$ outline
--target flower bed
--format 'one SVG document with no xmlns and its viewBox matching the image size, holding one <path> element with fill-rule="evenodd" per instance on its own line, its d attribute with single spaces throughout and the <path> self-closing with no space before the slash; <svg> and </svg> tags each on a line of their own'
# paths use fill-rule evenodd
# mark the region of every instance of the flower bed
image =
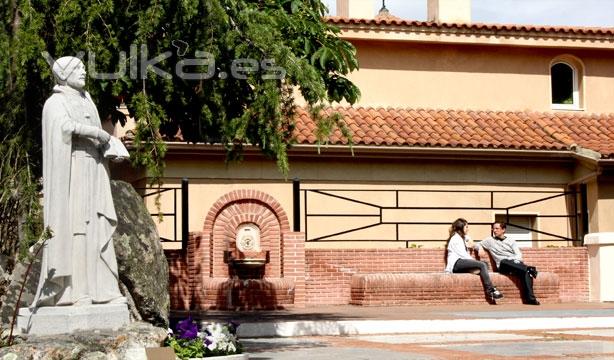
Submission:
<svg viewBox="0 0 614 360">
<path fill-rule="evenodd" d="M 225 324 L 211 323 L 201 328 L 190 316 L 188 318 L 177 323 L 174 331 L 170 329 L 165 344 L 173 349 L 177 357 L 183 360 L 220 356 L 229 356 L 228 359 L 242 359 L 248 357 L 242 357 L 242 347 L 236 335 L 238 324 L 232 323 Z"/>
</svg>

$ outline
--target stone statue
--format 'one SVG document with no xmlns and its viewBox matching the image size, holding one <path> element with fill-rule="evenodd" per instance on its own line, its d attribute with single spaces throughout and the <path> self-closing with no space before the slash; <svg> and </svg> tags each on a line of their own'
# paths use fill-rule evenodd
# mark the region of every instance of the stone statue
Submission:
<svg viewBox="0 0 614 360">
<path fill-rule="evenodd" d="M 112 237 L 117 221 L 110 186 L 107 158 L 126 157 L 127 152 L 119 140 L 111 136 L 102 129 L 98 112 L 88 92 L 84 90 L 86 75 L 84 64 L 76 57 L 62 57 L 53 64 L 52 71 L 56 81 L 53 93 L 45 103 L 42 116 L 43 158 L 44 225 L 52 230 L 54 236 L 46 242 L 43 249 L 41 275 L 36 296 L 31 307 L 70 305 L 112 304 L 125 303 L 125 299 L 119 291 L 117 263 Z"/>
</svg>

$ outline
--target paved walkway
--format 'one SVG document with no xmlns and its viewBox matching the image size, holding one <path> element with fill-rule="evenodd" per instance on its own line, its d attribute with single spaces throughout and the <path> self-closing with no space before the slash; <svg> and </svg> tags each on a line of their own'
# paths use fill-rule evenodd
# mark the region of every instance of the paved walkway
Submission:
<svg viewBox="0 0 614 360">
<path fill-rule="evenodd" d="M 209 311 L 194 315 L 204 321 L 236 321 L 240 323 L 239 334 L 252 360 L 263 360 L 332 359 L 336 360 L 377 359 L 393 360 L 408 359 L 426 360 L 441 359 L 614 359 L 614 303 L 567 303 L 536 306 L 524 305 L 487 305 L 372 307 L 344 306 L 323 306 L 289 310 L 246 312 Z"/>
<path fill-rule="evenodd" d="M 526 330 L 596 328 L 614 326 L 614 303 L 566 303 L 564 304 L 549 304 L 537 306 L 516 304 L 502 305 L 445 305 L 382 307 L 366 307 L 346 305 L 309 307 L 302 309 L 242 312 L 210 311 L 192 315 L 205 321 L 234 321 L 240 323 L 239 334 L 243 337 L 279 337 L 341 335 L 384 334 L 439 332 Z M 186 314 L 174 314 L 182 318 Z"/>
<path fill-rule="evenodd" d="M 296 360 L 300 359 L 319 360 L 410 360 L 492 359 L 497 360 L 508 359 L 566 359 L 596 359 L 600 360 L 614 359 L 614 328 L 607 329 L 492 332 L 483 333 L 477 332 L 457 334 L 444 333 L 364 336 L 334 337 L 269 338 L 243 339 L 244 344 L 251 360 Z"/>
</svg>

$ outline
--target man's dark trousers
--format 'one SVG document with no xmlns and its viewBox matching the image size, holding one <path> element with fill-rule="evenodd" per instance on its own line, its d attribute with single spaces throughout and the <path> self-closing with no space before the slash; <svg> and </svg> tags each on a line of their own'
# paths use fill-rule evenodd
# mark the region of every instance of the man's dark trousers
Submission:
<svg viewBox="0 0 614 360">
<path fill-rule="evenodd" d="M 526 302 L 531 302 L 536 300 L 533 290 L 533 279 L 530 275 L 528 271 L 528 266 L 521 261 L 517 262 L 511 260 L 505 259 L 500 261 L 498 272 L 502 274 L 518 276 L 520 280 L 522 285 L 522 291 Z"/>
</svg>

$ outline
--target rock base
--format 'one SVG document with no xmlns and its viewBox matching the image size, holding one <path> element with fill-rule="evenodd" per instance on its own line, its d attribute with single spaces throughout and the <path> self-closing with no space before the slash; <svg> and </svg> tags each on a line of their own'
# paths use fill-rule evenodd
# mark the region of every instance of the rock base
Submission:
<svg viewBox="0 0 614 360">
<path fill-rule="evenodd" d="M 69 334 L 79 330 L 119 329 L 129 323 L 129 312 L 126 304 L 98 304 L 100 305 L 80 306 L 72 306 L 40 307 L 32 311 L 28 308 L 20 308 L 17 327 L 21 334 L 36 335 L 44 335 Z"/>
<path fill-rule="evenodd" d="M 142 322 L 135 322 L 116 330 L 104 330 L 80 331 L 72 334 L 41 336 L 17 336 L 15 345 L 0 348 L 0 359 L 73 359 L 104 360 L 147 360 L 147 348 L 158 348 L 163 345 L 167 333 L 166 329 L 155 327 L 150 324 Z"/>
</svg>

